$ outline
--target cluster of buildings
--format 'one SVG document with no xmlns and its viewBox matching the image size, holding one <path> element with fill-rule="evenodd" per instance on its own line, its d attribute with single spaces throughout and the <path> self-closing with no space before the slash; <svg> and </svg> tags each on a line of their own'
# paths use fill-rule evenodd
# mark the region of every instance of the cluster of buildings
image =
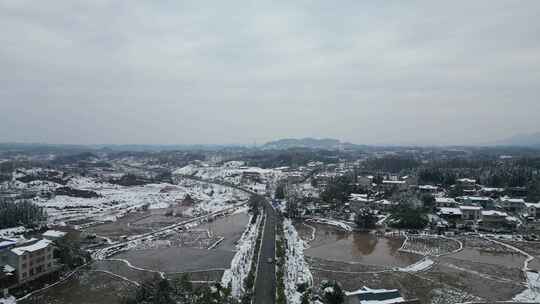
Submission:
<svg viewBox="0 0 540 304">
<path fill-rule="evenodd" d="M 43 276 L 54 272 L 58 270 L 59 266 L 54 257 L 54 241 L 63 238 L 67 233 L 53 230 L 49 230 L 42 234 L 41 238 L 35 238 L 27 239 L 23 237 L 15 238 L 0 238 L 0 287 L 6 289 L 30 282 Z"/>
<path fill-rule="evenodd" d="M 378 214 L 385 214 L 401 202 L 392 200 L 390 193 L 410 192 L 417 193 L 412 197 L 407 197 L 407 203 L 415 207 L 422 207 L 423 203 L 420 198 L 425 194 L 432 195 L 435 199 L 434 213 L 430 217 L 433 228 L 443 229 L 468 229 L 492 232 L 511 232 L 521 228 L 536 230 L 540 233 L 540 202 L 527 202 L 518 189 L 490 188 L 479 185 L 475 179 L 467 178 L 457 179 L 452 187 L 448 188 L 437 185 L 427 185 L 418 184 L 416 177 L 410 176 L 386 175 L 377 176 L 378 181 L 373 175 L 357 175 L 357 184 L 370 193 L 351 194 L 348 201 L 344 202 L 341 209 L 343 215 L 337 217 L 345 217 L 359 209 L 366 208 L 373 210 Z M 340 171 L 332 172 L 326 171 L 313 176 L 323 185 L 330 179 L 340 175 Z M 321 205 L 314 207 L 310 211 L 331 213 L 330 206 Z M 460 189 L 462 195 L 454 198 L 449 197 L 450 192 L 456 187 Z"/>
<path fill-rule="evenodd" d="M 464 227 L 469 228 L 477 228 L 482 230 L 495 232 L 502 231 L 515 230 L 520 224 L 535 223 L 540 216 L 540 203 L 529 203 L 521 198 L 500 197 L 496 199 L 484 196 L 463 196 L 455 198 L 439 197 L 435 198 L 436 206 L 438 211 L 437 215 L 444 219 L 450 227 L 460 228 Z"/>
</svg>

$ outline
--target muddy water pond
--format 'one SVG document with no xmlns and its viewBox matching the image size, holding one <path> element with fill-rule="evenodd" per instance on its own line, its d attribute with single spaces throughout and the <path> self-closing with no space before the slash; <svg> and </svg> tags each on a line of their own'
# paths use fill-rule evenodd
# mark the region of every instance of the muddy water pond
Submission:
<svg viewBox="0 0 540 304">
<path fill-rule="evenodd" d="M 398 250 L 403 243 L 403 239 L 394 239 L 378 237 L 372 234 L 364 232 L 355 232 L 349 233 L 328 225 L 310 224 L 315 229 L 315 239 L 310 244 L 311 247 L 305 251 L 305 254 L 310 257 L 339 261 L 359 263 L 368 265 L 372 265 L 392 267 L 403 267 L 414 263 L 420 260 L 420 256 L 412 254 L 399 252 Z M 311 229 L 301 224 L 296 226 L 303 236 L 308 235 L 306 229 Z"/>
<path fill-rule="evenodd" d="M 179 272 L 186 272 L 213 269 L 222 269 L 230 267 L 230 263 L 235 254 L 234 250 L 235 244 L 240 238 L 246 227 L 250 217 L 245 213 L 239 213 L 228 216 L 217 218 L 210 222 L 197 226 L 182 233 L 187 233 L 191 230 L 198 233 L 202 230 L 208 230 L 213 238 L 224 237 L 223 241 L 217 246 L 210 250 L 203 248 L 196 248 L 188 246 L 176 247 L 169 247 L 152 249 L 134 250 L 123 252 L 113 257 L 115 259 L 123 259 L 128 261 L 133 265 L 145 269 L 170 273 Z"/>
<path fill-rule="evenodd" d="M 220 217 L 211 222 L 202 225 L 197 227 L 197 229 L 205 229 L 209 230 L 212 234 L 217 236 L 224 237 L 224 240 L 215 249 L 220 249 L 232 251 L 235 251 L 235 247 L 236 243 L 240 238 L 246 228 L 249 220 L 249 215 L 246 213 L 238 213 L 228 216 L 224 217 Z"/>
</svg>

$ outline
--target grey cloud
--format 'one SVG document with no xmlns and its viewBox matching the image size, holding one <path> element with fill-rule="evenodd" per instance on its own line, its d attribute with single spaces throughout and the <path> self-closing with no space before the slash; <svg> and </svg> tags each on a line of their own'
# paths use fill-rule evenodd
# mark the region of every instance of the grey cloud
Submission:
<svg viewBox="0 0 540 304">
<path fill-rule="evenodd" d="M 437 1 L 381 2 L 349 1 L 331 2 L 317 1 L 227 2 L 193 1 L 40 1 L 0 0 L 0 141 L 36 141 L 62 143 L 248 143 L 281 137 L 306 136 L 334 137 L 357 143 L 410 143 L 461 144 L 487 142 L 515 134 L 538 131 L 540 79 L 540 20 L 540 4 L 536 1 Z"/>
</svg>

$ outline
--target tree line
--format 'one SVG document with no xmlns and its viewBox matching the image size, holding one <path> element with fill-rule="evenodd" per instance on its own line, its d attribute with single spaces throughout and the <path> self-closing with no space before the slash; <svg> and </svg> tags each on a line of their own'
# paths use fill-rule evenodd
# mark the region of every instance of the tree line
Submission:
<svg viewBox="0 0 540 304">
<path fill-rule="evenodd" d="M 20 226 L 33 226 L 47 219 L 47 215 L 44 209 L 27 200 L 19 201 L 16 202 L 9 199 L 0 199 L 0 229 L 9 228 Z"/>
<path fill-rule="evenodd" d="M 184 275 L 171 281 L 158 276 L 144 282 L 130 295 L 121 300 L 121 304 L 208 304 L 212 303 L 235 304 L 239 302 L 233 298 L 230 287 L 225 287 L 218 283 L 207 285 L 203 285 L 199 287 L 195 288 L 191 282 L 188 275 Z"/>
</svg>

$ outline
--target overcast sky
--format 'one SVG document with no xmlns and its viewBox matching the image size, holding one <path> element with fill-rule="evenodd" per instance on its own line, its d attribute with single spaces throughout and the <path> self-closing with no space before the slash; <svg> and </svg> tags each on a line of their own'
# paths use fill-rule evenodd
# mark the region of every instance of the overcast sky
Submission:
<svg viewBox="0 0 540 304">
<path fill-rule="evenodd" d="M 194 143 L 251 143 L 286 137 L 331 137 L 360 144 L 471 144 L 488 142 L 515 134 L 540 131 L 540 1 L 430 1 L 218 1 L 164 1 L 0 0 L 0 142 L 103 143 L 189 144 Z"/>
</svg>

